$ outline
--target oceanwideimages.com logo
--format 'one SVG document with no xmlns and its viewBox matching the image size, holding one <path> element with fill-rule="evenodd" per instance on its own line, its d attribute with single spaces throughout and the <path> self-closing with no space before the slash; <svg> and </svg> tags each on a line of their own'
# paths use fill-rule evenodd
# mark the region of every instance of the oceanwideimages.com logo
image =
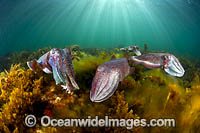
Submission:
<svg viewBox="0 0 200 133">
<path fill-rule="evenodd" d="M 107 116 L 106 115 L 104 119 L 100 118 L 99 119 L 97 115 L 95 118 L 91 118 L 91 116 L 87 116 L 89 117 L 85 119 L 53 119 L 48 116 L 43 116 L 42 118 L 41 116 L 40 124 L 44 127 L 85 127 L 125 127 L 128 129 L 132 129 L 132 128 L 141 126 L 142 127 L 175 127 L 175 119 L 151 119 L 148 124 L 147 121 L 146 119 L 112 119 Z M 25 122 L 26 126 L 30 127 L 34 127 L 36 125 L 37 121 L 36 117 L 33 115 L 29 115 L 25 118 Z"/>
</svg>

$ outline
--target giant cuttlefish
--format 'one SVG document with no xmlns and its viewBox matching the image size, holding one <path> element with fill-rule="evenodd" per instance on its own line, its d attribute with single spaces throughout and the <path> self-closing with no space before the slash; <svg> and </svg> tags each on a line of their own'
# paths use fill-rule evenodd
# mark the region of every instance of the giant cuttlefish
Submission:
<svg viewBox="0 0 200 133">
<path fill-rule="evenodd" d="M 61 84 L 61 86 L 69 92 L 73 89 L 79 89 L 79 87 L 76 82 L 72 64 L 71 53 L 70 49 L 69 48 L 65 49 L 60 49 L 54 48 L 42 56 L 37 60 L 34 60 L 27 62 L 28 67 L 35 72 L 38 71 L 35 69 L 39 68 L 41 69 L 46 73 L 53 73 L 53 77 L 56 82 L 56 85 Z"/>
<path fill-rule="evenodd" d="M 131 68 L 128 63 L 128 59 L 126 58 L 122 58 L 118 59 L 113 59 L 110 61 L 100 65 L 97 69 L 96 72 L 96 74 L 93 80 L 92 84 L 92 88 L 90 92 L 90 97 L 91 101 L 96 102 L 101 102 L 107 99 L 111 96 L 112 96 L 115 91 L 117 88 L 120 81 L 124 81 L 122 80 L 128 75 L 134 71 L 134 68 Z"/>
<path fill-rule="evenodd" d="M 181 77 L 183 76 L 185 71 L 179 61 L 174 55 L 166 53 L 152 53 L 141 55 L 138 47 L 136 46 L 130 46 L 132 47 L 123 48 L 120 50 L 135 51 L 135 52 L 137 56 L 132 56 L 124 58 L 115 59 L 100 65 L 97 69 L 96 72 L 95 76 L 92 83 L 92 88 L 90 92 L 90 97 L 91 101 L 96 102 L 101 102 L 107 99 L 113 95 L 118 86 L 119 82 L 120 82 L 127 76 L 135 70 L 128 65 L 131 64 L 139 64 L 151 69 L 159 68 L 163 68 L 165 72 L 173 76 Z"/>
</svg>

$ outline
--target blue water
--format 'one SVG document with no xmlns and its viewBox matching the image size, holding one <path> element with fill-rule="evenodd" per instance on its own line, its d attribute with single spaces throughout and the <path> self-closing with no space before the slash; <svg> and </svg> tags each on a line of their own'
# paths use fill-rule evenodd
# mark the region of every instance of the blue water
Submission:
<svg viewBox="0 0 200 133">
<path fill-rule="evenodd" d="M 142 47 L 145 42 L 152 49 L 164 50 L 174 53 L 190 54 L 194 56 L 199 55 L 200 35 L 200 2 L 197 0 L 0 0 L 0 55 L 3 55 L 7 53 L 25 50 L 33 50 L 47 46 L 57 47 L 61 47 L 73 44 L 77 44 L 83 47 L 117 47 L 118 45 L 122 45 L 126 46 L 136 44 Z"/>
</svg>

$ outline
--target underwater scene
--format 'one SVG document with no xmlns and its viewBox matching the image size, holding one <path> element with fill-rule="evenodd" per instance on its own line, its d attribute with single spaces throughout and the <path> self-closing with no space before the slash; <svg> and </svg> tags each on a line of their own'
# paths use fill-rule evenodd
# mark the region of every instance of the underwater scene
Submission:
<svg viewBox="0 0 200 133">
<path fill-rule="evenodd" d="M 199 52 L 200 40 L 200 2 L 197 0 L 50 0 L 46 1 L 42 0 L 20 0 L 16 1 L 0 0 L 0 121 L 0 132 L 10 133 L 33 132 L 42 133 L 81 132 L 106 132 L 165 133 L 171 132 L 190 133 L 196 133 L 200 132 L 200 56 Z"/>
</svg>

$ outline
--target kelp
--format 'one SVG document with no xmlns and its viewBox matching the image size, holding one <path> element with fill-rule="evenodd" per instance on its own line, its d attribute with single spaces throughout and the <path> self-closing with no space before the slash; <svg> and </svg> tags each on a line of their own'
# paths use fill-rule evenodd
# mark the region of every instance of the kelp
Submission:
<svg viewBox="0 0 200 133">
<path fill-rule="evenodd" d="M 181 59 L 187 74 L 182 78 L 178 78 L 168 75 L 161 69 L 150 70 L 138 65 L 134 65 L 135 69 L 135 72 L 125 78 L 119 85 L 117 90 L 112 97 L 105 101 L 100 103 L 92 103 L 89 98 L 92 81 L 97 67 L 110 59 L 114 55 L 118 58 L 125 56 L 121 52 L 116 49 L 109 52 L 100 50 L 95 54 L 93 50 L 88 53 L 74 46 L 72 51 L 76 52 L 75 56 L 79 57 L 78 59 L 74 59 L 73 62 L 76 80 L 80 87 L 80 90 L 76 90 L 71 94 L 66 93 L 59 85 L 56 85 L 51 74 L 46 74 L 42 72 L 35 73 L 19 65 L 12 65 L 9 71 L 2 72 L 0 75 L 0 132 L 84 132 L 88 131 L 97 132 L 174 132 L 200 132 L 200 106 L 199 102 L 200 98 L 200 79 L 198 69 L 189 62 Z M 87 116 L 103 118 L 107 116 L 110 118 L 119 118 L 129 119 L 144 118 L 148 120 L 154 118 L 176 118 L 176 127 L 154 127 L 150 128 L 136 127 L 129 129 L 122 127 L 115 128 L 113 127 L 43 127 L 38 123 L 32 128 L 27 127 L 24 123 L 24 118 L 30 114 L 35 115 L 38 121 L 40 120 L 43 115 L 47 115 L 53 118 L 61 119 L 78 118 L 89 118 Z M 193 73 L 193 75 L 189 81 L 189 73 Z M 189 67 L 191 71 L 188 72 Z"/>
</svg>

